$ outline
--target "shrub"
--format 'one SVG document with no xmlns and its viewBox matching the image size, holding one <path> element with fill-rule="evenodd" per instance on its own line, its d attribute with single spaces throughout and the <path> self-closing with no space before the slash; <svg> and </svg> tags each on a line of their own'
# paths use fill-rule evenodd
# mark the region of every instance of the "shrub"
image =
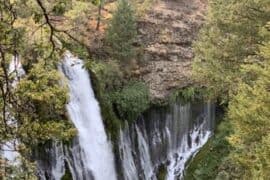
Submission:
<svg viewBox="0 0 270 180">
<path fill-rule="evenodd" d="M 149 92 L 148 88 L 144 83 L 140 82 L 132 82 L 128 84 L 123 88 L 123 89 L 116 92 L 112 93 L 110 97 L 113 105 L 114 107 L 121 119 L 125 119 L 129 121 L 135 120 L 139 115 L 149 107 L 150 103 Z"/>
<path fill-rule="evenodd" d="M 91 70 L 97 77 L 100 83 L 102 89 L 109 91 L 113 91 L 117 89 L 122 86 L 123 80 L 123 74 L 119 66 L 119 64 L 114 61 L 102 62 L 92 61 L 90 61 L 85 65 L 87 69 L 91 69 Z"/>
</svg>

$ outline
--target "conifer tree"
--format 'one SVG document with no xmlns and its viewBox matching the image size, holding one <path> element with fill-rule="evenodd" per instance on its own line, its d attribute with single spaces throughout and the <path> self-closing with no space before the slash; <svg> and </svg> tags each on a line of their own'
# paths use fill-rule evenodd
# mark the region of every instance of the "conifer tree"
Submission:
<svg viewBox="0 0 270 180">
<path fill-rule="evenodd" d="M 228 139 L 233 148 L 229 155 L 219 167 L 220 175 L 226 173 L 226 177 L 230 179 L 268 179 L 270 175 L 270 159 L 269 142 L 270 138 L 269 134 L 270 130 L 270 88 L 270 30 L 269 26 L 270 14 L 270 5 L 269 0 L 252 0 L 240 1 L 230 0 L 226 1 L 220 0 L 211 0 L 207 22 L 201 33 L 198 41 L 195 45 L 195 51 L 196 55 L 194 65 L 194 74 L 196 79 L 206 86 L 215 97 L 223 96 L 223 100 L 229 103 L 227 114 L 226 114 L 232 125 L 232 133 Z"/>
<path fill-rule="evenodd" d="M 133 46 L 133 44 L 135 40 L 137 32 L 136 29 L 136 24 L 134 11 L 129 1 L 127 0 L 119 0 L 117 5 L 117 9 L 113 16 L 107 32 L 107 43 L 109 44 L 110 48 L 110 52 L 113 56 L 115 58 L 121 62 L 123 64 L 127 64 L 130 59 L 134 57 L 135 53 Z"/>
<path fill-rule="evenodd" d="M 229 139 L 235 149 L 231 155 L 231 161 L 238 165 L 238 169 L 242 170 L 240 174 L 243 179 L 268 179 L 270 175 L 270 137 L 269 135 L 270 129 L 270 56 L 270 41 L 260 48 L 259 57 L 261 61 L 257 61 L 260 63 L 249 65 L 245 65 L 243 69 L 252 79 L 252 81 L 244 82 L 246 81 L 241 82 L 237 93 L 233 98 L 229 106 L 228 116 L 232 123 L 234 132 Z"/>
<path fill-rule="evenodd" d="M 235 92 L 237 89 L 237 85 L 241 77 L 240 69 L 243 64 L 250 64 L 253 59 L 247 57 L 256 56 L 258 49 L 258 44 L 265 40 L 264 34 L 260 33 L 261 27 L 265 26 L 270 18 L 269 0 L 260 0 L 256 1 L 252 0 L 243 1 L 227 0 L 211 0 L 209 4 L 210 5 L 206 23 L 200 34 L 199 39 L 195 44 L 195 53 L 194 74 L 196 79 L 200 81 L 209 88 L 210 92 L 215 96 L 224 96 L 224 99 L 227 99 L 229 94 Z"/>
</svg>

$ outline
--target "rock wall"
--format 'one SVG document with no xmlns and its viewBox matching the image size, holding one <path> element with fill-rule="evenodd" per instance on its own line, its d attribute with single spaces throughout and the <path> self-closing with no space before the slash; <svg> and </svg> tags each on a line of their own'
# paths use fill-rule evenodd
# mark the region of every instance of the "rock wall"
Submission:
<svg viewBox="0 0 270 180">
<path fill-rule="evenodd" d="M 142 79 L 149 85 L 152 99 L 163 99 L 174 89 L 181 88 L 192 84 L 191 75 L 191 63 L 194 55 L 192 49 L 192 44 L 196 37 L 200 28 L 204 21 L 204 16 L 207 4 L 205 0 L 158 0 L 150 9 L 146 14 L 146 15 L 138 20 L 138 30 L 139 34 L 138 38 L 139 44 L 143 44 L 142 62 L 146 63 L 140 66 L 140 74 Z"/>
</svg>

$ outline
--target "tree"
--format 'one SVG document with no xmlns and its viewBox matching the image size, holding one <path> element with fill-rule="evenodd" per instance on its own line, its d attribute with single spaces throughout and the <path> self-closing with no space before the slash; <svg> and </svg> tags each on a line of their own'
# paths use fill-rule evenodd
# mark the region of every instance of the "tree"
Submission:
<svg viewBox="0 0 270 180">
<path fill-rule="evenodd" d="M 253 77 L 252 81 L 246 82 L 241 82 L 237 93 L 233 98 L 229 105 L 228 115 L 233 125 L 234 133 L 229 137 L 230 142 L 235 148 L 231 155 L 231 159 L 239 165 L 242 170 L 241 175 L 245 180 L 249 178 L 254 179 L 267 179 L 270 175 L 270 151 L 269 147 L 270 143 L 270 88 L 270 41 L 260 48 L 260 56 L 265 60 L 257 64 L 247 65 L 243 67 L 243 71 L 244 71 Z"/>
<path fill-rule="evenodd" d="M 253 63 L 252 60 L 247 57 L 256 56 L 258 50 L 258 46 L 266 37 L 260 33 L 261 28 L 266 24 L 270 17 L 269 0 L 260 0 L 256 1 L 252 0 L 243 1 L 227 0 L 229 1 L 219 0 L 213 0 L 209 2 L 210 6 L 206 24 L 200 33 L 199 38 L 194 47 L 195 51 L 195 60 L 193 64 L 194 74 L 195 79 L 199 81 L 209 89 L 213 96 L 223 96 L 224 101 L 227 101 L 230 94 L 234 93 L 237 89 L 237 85 L 242 76 L 239 70 L 242 65 Z"/>
<path fill-rule="evenodd" d="M 115 58 L 121 61 L 122 65 L 127 64 L 129 60 L 130 60 L 134 57 L 135 53 L 134 49 L 133 44 L 135 40 L 137 32 L 136 27 L 135 15 L 130 3 L 128 0 L 119 0 L 117 5 L 117 9 L 113 16 L 113 17 L 109 26 L 107 32 L 106 40 L 110 47 L 110 52 L 113 56 Z"/>
<path fill-rule="evenodd" d="M 98 15 L 96 29 L 98 31 L 100 26 L 101 16 L 101 11 L 105 0 L 92 0 L 92 3 L 97 6 L 98 6 Z"/>
<path fill-rule="evenodd" d="M 195 51 L 196 55 L 193 67 L 195 78 L 208 88 L 214 97 L 222 97 L 223 101 L 228 102 L 228 110 L 226 114 L 232 126 L 232 133 L 228 138 L 230 145 L 233 147 L 228 157 L 219 166 L 220 173 L 217 177 L 221 179 L 225 177 L 232 179 L 268 179 L 270 175 L 270 153 L 269 149 L 270 135 L 270 88 L 270 30 L 269 26 L 270 14 L 270 5 L 269 0 L 252 0 L 240 1 L 230 0 L 226 1 L 218 0 L 211 0 L 210 7 L 206 25 L 202 30 L 198 40 L 195 44 Z"/>
<path fill-rule="evenodd" d="M 74 38 L 66 31 L 59 28 L 55 25 L 52 16 L 63 14 L 65 3 L 70 0 L 59 1 L 27 0 L 22 1 L 18 0 L 0 0 L 0 99 L 0 150 L 2 150 L 2 145 L 9 141 L 16 142 L 11 151 L 19 152 L 21 155 L 23 169 L 15 168 L 14 171 L 10 171 L 11 176 L 14 176 L 13 172 L 21 172 L 19 179 L 31 179 L 27 172 L 32 163 L 29 163 L 36 147 L 54 139 L 66 139 L 72 137 L 75 133 L 71 124 L 65 116 L 65 107 L 68 97 L 65 87 L 60 86 L 60 77 L 57 70 L 57 64 L 60 58 L 62 51 L 59 40 L 70 38 Z M 16 77 L 16 72 L 9 72 L 9 64 L 13 56 L 19 58 L 26 73 L 24 77 L 19 80 L 16 87 L 12 83 Z M 6 173 L 5 177 L 10 177 Z M 31 171 L 32 175 L 35 172 Z M 2 156 L 0 160 L 2 163 Z"/>
</svg>

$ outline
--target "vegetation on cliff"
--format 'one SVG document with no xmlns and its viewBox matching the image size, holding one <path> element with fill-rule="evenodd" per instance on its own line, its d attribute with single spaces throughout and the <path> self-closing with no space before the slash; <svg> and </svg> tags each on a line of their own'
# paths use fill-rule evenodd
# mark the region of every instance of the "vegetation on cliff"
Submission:
<svg viewBox="0 0 270 180">
<path fill-rule="evenodd" d="M 268 0 L 228 1 L 217 0 L 219 1 L 210 1 L 210 6 L 208 14 L 207 22 L 201 33 L 198 41 L 195 45 L 196 56 L 194 66 L 194 72 L 196 79 L 205 85 L 214 97 L 221 98 L 224 103 L 228 103 L 228 107 L 226 116 L 231 126 L 231 133 L 225 137 L 232 148 L 225 159 L 222 153 L 219 158 L 223 161 L 209 172 L 211 179 L 265 179 L 269 178 L 269 164 L 270 160 L 268 148 L 269 144 L 270 96 L 269 88 L 270 84 L 269 57 L 269 50 L 270 46 L 269 42 L 270 34 L 269 26 L 270 14 L 270 4 Z M 200 161 L 205 163 L 211 167 L 212 161 L 206 157 Z M 197 167 L 193 172 L 202 171 L 206 171 L 206 168 Z M 218 146 L 213 149 L 218 152 Z M 215 141 L 219 139 L 214 137 Z M 199 175 L 196 179 L 200 179 Z"/>
<path fill-rule="evenodd" d="M 44 2 L 40 0 L 18 1 L 11 1 L 1 0 L 0 5 L 1 16 L 0 25 L 0 104 L 0 148 L 8 148 L 8 151 L 12 151 L 19 152 L 22 156 L 20 160 L 21 167 L 11 168 L 6 161 L 1 159 L 1 167 L 0 178 L 3 173 L 7 173 L 4 177 L 11 177 L 19 179 L 32 179 L 34 176 L 32 169 L 34 169 L 34 164 L 30 163 L 33 151 L 35 147 L 41 145 L 50 140 L 55 139 L 68 139 L 77 133 L 75 131 L 65 115 L 65 105 L 68 100 L 67 91 L 65 85 L 61 86 L 61 77 L 57 70 L 57 63 L 62 51 L 59 41 L 57 37 L 69 37 L 65 31 L 57 28 L 52 22 L 51 17 L 62 13 L 62 4 L 55 0 L 50 4 Z M 18 73 L 19 69 L 18 62 L 14 62 L 15 69 L 9 69 L 9 65 L 14 57 L 22 63 L 25 73 L 22 77 L 18 77 Z M 7 142 L 13 142 L 9 147 L 2 145 Z M 11 171 L 5 172 L 7 170 Z"/>
<path fill-rule="evenodd" d="M 137 50 L 142 47 L 141 42 L 137 40 L 138 36 L 136 17 L 144 12 L 154 0 L 137 1 L 119 0 L 115 8 L 105 9 L 103 0 L 78 1 L 68 0 L 0 0 L 0 144 L 0 150 L 6 142 L 15 141 L 12 151 L 21 152 L 22 168 L 6 167 L 6 172 L 0 171 L 0 176 L 10 177 L 14 176 L 18 179 L 35 179 L 35 164 L 30 163 L 35 148 L 55 139 L 67 140 L 73 137 L 76 133 L 66 114 L 65 106 L 69 100 L 67 89 L 58 71 L 57 67 L 63 53 L 66 49 L 70 49 L 77 55 L 85 60 L 85 67 L 90 71 L 96 93 L 100 103 L 105 124 L 112 139 L 116 139 L 120 128 L 125 121 L 132 122 L 151 105 L 149 88 L 145 82 L 152 79 L 151 75 L 157 75 L 157 85 L 166 84 L 160 91 L 171 92 L 173 88 L 180 87 L 179 82 L 186 80 L 187 72 L 183 78 L 170 77 L 170 81 L 166 81 L 166 73 L 177 73 L 182 70 L 186 72 L 189 63 L 177 64 L 178 58 L 191 58 L 190 47 L 192 37 L 180 38 L 180 41 L 172 41 L 175 37 L 175 31 L 168 31 L 173 34 L 171 39 L 163 35 L 151 25 L 151 32 L 158 32 L 156 36 L 162 36 L 160 42 L 153 46 L 149 45 L 148 50 L 152 55 L 162 57 L 170 50 L 172 56 L 168 57 L 171 66 L 177 66 L 173 69 L 164 68 L 165 63 L 154 62 L 155 71 L 147 78 L 143 80 L 140 76 L 143 72 L 139 71 L 138 63 L 146 63 L 137 57 Z M 193 65 L 194 78 L 203 88 L 191 87 L 178 91 L 174 97 L 180 95 L 186 100 L 193 100 L 197 98 L 202 98 L 202 90 L 208 97 L 218 99 L 226 108 L 226 121 L 222 123 L 217 135 L 212 138 L 206 147 L 210 152 L 202 151 L 189 170 L 192 175 L 191 179 L 267 179 L 270 175 L 270 135 L 270 98 L 270 5 L 269 0 L 248 0 L 244 1 L 226 0 L 210 0 L 206 22 L 194 46 L 195 58 Z M 9 72 L 9 65 L 13 57 L 18 57 L 26 73 L 23 77 L 17 78 L 17 71 Z M 184 26 L 193 27 L 194 23 L 174 23 L 172 28 L 184 36 L 191 31 Z M 158 6 L 160 13 L 167 17 L 167 11 Z M 139 28 L 140 33 L 146 38 L 147 32 Z M 161 178 L 165 177 L 164 168 L 161 168 Z M 171 84 L 172 79 L 177 79 L 177 84 Z M 115 10 L 112 16 L 108 13 L 111 9 Z M 0 164 L 5 164 L 5 160 L 0 159 Z M 168 33 L 165 27 L 163 33 Z M 184 56 L 181 51 L 187 51 Z M 17 79 L 17 85 L 12 84 Z M 148 17 L 152 24 L 156 24 Z M 137 7 L 140 12 L 135 12 Z"/>
<path fill-rule="evenodd" d="M 135 41 L 136 36 L 137 32 L 135 17 L 135 14 L 129 1 L 127 0 L 119 0 L 117 6 L 117 8 L 115 12 L 107 30 L 106 40 L 109 45 L 109 51 L 112 56 L 116 59 L 120 61 L 120 63 L 126 67 L 130 62 L 135 55 L 135 52 L 133 44 Z"/>
</svg>

